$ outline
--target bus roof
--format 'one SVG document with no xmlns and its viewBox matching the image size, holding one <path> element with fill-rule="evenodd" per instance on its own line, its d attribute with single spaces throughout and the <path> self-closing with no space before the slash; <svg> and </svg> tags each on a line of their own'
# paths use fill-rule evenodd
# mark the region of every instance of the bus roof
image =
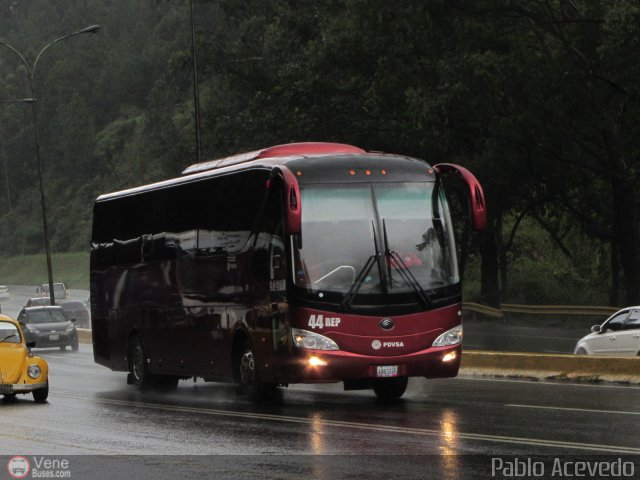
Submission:
<svg viewBox="0 0 640 480">
<path fill-rule="evenodd" d="M 283 144 L 263 149 L 196 164 L 190 166 L 182 172 L 184 175 L 218 168 L 259 159 L 282 157 L 318 155 L 355 154 L 366 154 L 365 150 L 358 147 L 345 144 L 320 142 L 304 142 L 300 143 Z"/>
<path fill-rule="evenodd" d="M 192 165 L 183 171 L 183 176 L 102 195 L 97 198 L 97 202 L 129 196 L 148 191 L 161 189 L 184 184 L 227 173 L 248 169 L 261 169 L 270 170 L 279 165 L 293 164 L 297 167 L 299 162 L 309 162 L 316 165 L 324 158 L 348 157 L 361 163 L 369 159 L 392 161 L 402 160 L 421 164 L 423 170 L 428 164 L 422 160 L 400 155 L 385 154 L 380 152 L 367 152 L 361 148 L 346 144 L 317 142 L 305 142 L 280 145 Z"/>
</svg>

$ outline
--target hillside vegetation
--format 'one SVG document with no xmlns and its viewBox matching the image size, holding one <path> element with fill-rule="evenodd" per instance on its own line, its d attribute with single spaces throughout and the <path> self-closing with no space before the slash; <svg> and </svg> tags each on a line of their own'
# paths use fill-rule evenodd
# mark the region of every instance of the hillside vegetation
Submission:
<svg viewBox="0 0 640 480">
<path fill-rule="evenodd" d="M 5 258 L 0 262 L 0 283 L 7 285 L 40 285 L 48 282 L 45 256 L 41 253 L 31 255 L 24 255 Z M 54 278 L 54 282 L 63 282 L 69 288 L 89 290 L 89 256 L 87 252 L 71 253 L 55 254 L 52 259 Z"/>
<path fill-rule="evenodd" d="M 407 0 L 399 2 L 376 0 L 194 0 L 203 159 L 208 159 L 293 141 L 332 141 L 422 158 L 432 163 L 455 162 L 470 168 L 485 186 L 490 216 L 488 231 L 472 235 L 465 221 L 466 201 L 454 180 L 446 184 L 455 199 L 457 230 L 467 298 L 495 305 L 501 302 L 640 304 L 640 87 L 640 34 L 640 4 L 631 0 L 480 0 L 472 2 Z M 195 138 L 189 0 L 11 0 L 0 3 L 0 39 L 19 49 L 31 65 L 42 47 L 55 38 L 93 24 L 102 25 L 101 32 L 66 39 L 43 53 L 36 74 L 40 138 L 56 280 L 86 282 L 86 268 L 65 272 L 65 258 L 87 258 L 93 201 L 99 194 L 175 176 L 198 159 Z M 44 277 L 35 260 L 43 252 L 42 227 L 30 104 L 0 102 L 0 253 L 3 283 L 13 276 Z M 0 47 L 0 101 L 31 98 L 25 68 L 10 50 Z"/>
</svg>

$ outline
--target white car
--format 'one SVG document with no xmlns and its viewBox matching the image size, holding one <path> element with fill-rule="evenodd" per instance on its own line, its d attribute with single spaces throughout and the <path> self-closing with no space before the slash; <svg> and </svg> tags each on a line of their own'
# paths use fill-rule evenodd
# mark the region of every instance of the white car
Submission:
<svg viewBox="0 0 640 480">
<path fill-rule="evenodd" d="M 594 325 L 591 329 L 592 333 L 584 337 L 578 341 L 573 354 L 603 355 L 606 356 L 636 356 L 640 355 L 640 306 L 628 307 L 617 312 L 600 325 Z"/>
<path fill-rule="evenodd" d="M 0 285 L 0 300 L 5 300 L 10 298 L 10 293 L 8 287 L 3 285 Z"/>
</svg>

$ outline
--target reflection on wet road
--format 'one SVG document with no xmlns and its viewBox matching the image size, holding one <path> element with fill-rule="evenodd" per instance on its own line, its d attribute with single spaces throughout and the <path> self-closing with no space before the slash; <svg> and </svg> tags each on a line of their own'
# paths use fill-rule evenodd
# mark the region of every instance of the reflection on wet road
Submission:
<svg viewBox="0 0 640 480">
<path fill-rule="evenodd" d="M 297 386 L 283 390 L 278 401 L 270 404 L 253 404 L 236 395 L 234 386 L 182 380 L 176 393 L 169 395 L 143 395 L 125 384 L 125 374 L 112 372 L 93 363 L 90 347 L 82 345 L 79 353 L 41 350 L 51 364 L 51 391 L 48 405 L 36 405 L 27 397 L 1 405 L 3 433 L 0 443 L 0 453 L 29 452 L 34 454 L 181 455 L 225 455 L 268 456 L 267 464 L 297 462 L 295 456 L 320 456 L 335 463 L 339 456 L 351 456 L 350 465 L 360 462 L 390 472 L 413 456 L 420 459 L 431 458 L 452 479 L 462 466 L 462 455 L 640 454 L 637 435 L 640 425 L 640 387 L 488 380 L 469 378 L 434 380 L 412 379 L 405 399 L 393 404 L 380 403 L 371 392 L 343 392 L 341 385 Z M 321 460 L 315 459 L 312 467 L 316 477 L 323 477 L 331 469 Z M 404 460 L 381 461 L 387 457 L 404 456 Z M 376 461 L 365 460 L 368 456 L 378 456 Z"/>
</svg>

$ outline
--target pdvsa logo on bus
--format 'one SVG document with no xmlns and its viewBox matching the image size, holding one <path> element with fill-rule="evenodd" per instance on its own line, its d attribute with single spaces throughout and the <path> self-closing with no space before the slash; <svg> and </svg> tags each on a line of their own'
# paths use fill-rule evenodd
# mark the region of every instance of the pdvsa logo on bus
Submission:
<svg viewBox="0 0 640 480">
<path fill-rule="evenodd" d="M 402 341 L 398 341 L 382 342 L 379 340 L 374 340 L 371 345 L 374 350 L 378 350 L 381 348 L 398 348 L 403 347 L 405 346 L 403 342 Z"/>
<path fill-rule="evenodd" d="M 27 477 L 31 469 L 29 461 L 25 457 L 19 456 L 15 456 L 10 458 L 8 463 L 7 468 L 9 475 L 13 478 L 22 479 Z"/>
</svg>

